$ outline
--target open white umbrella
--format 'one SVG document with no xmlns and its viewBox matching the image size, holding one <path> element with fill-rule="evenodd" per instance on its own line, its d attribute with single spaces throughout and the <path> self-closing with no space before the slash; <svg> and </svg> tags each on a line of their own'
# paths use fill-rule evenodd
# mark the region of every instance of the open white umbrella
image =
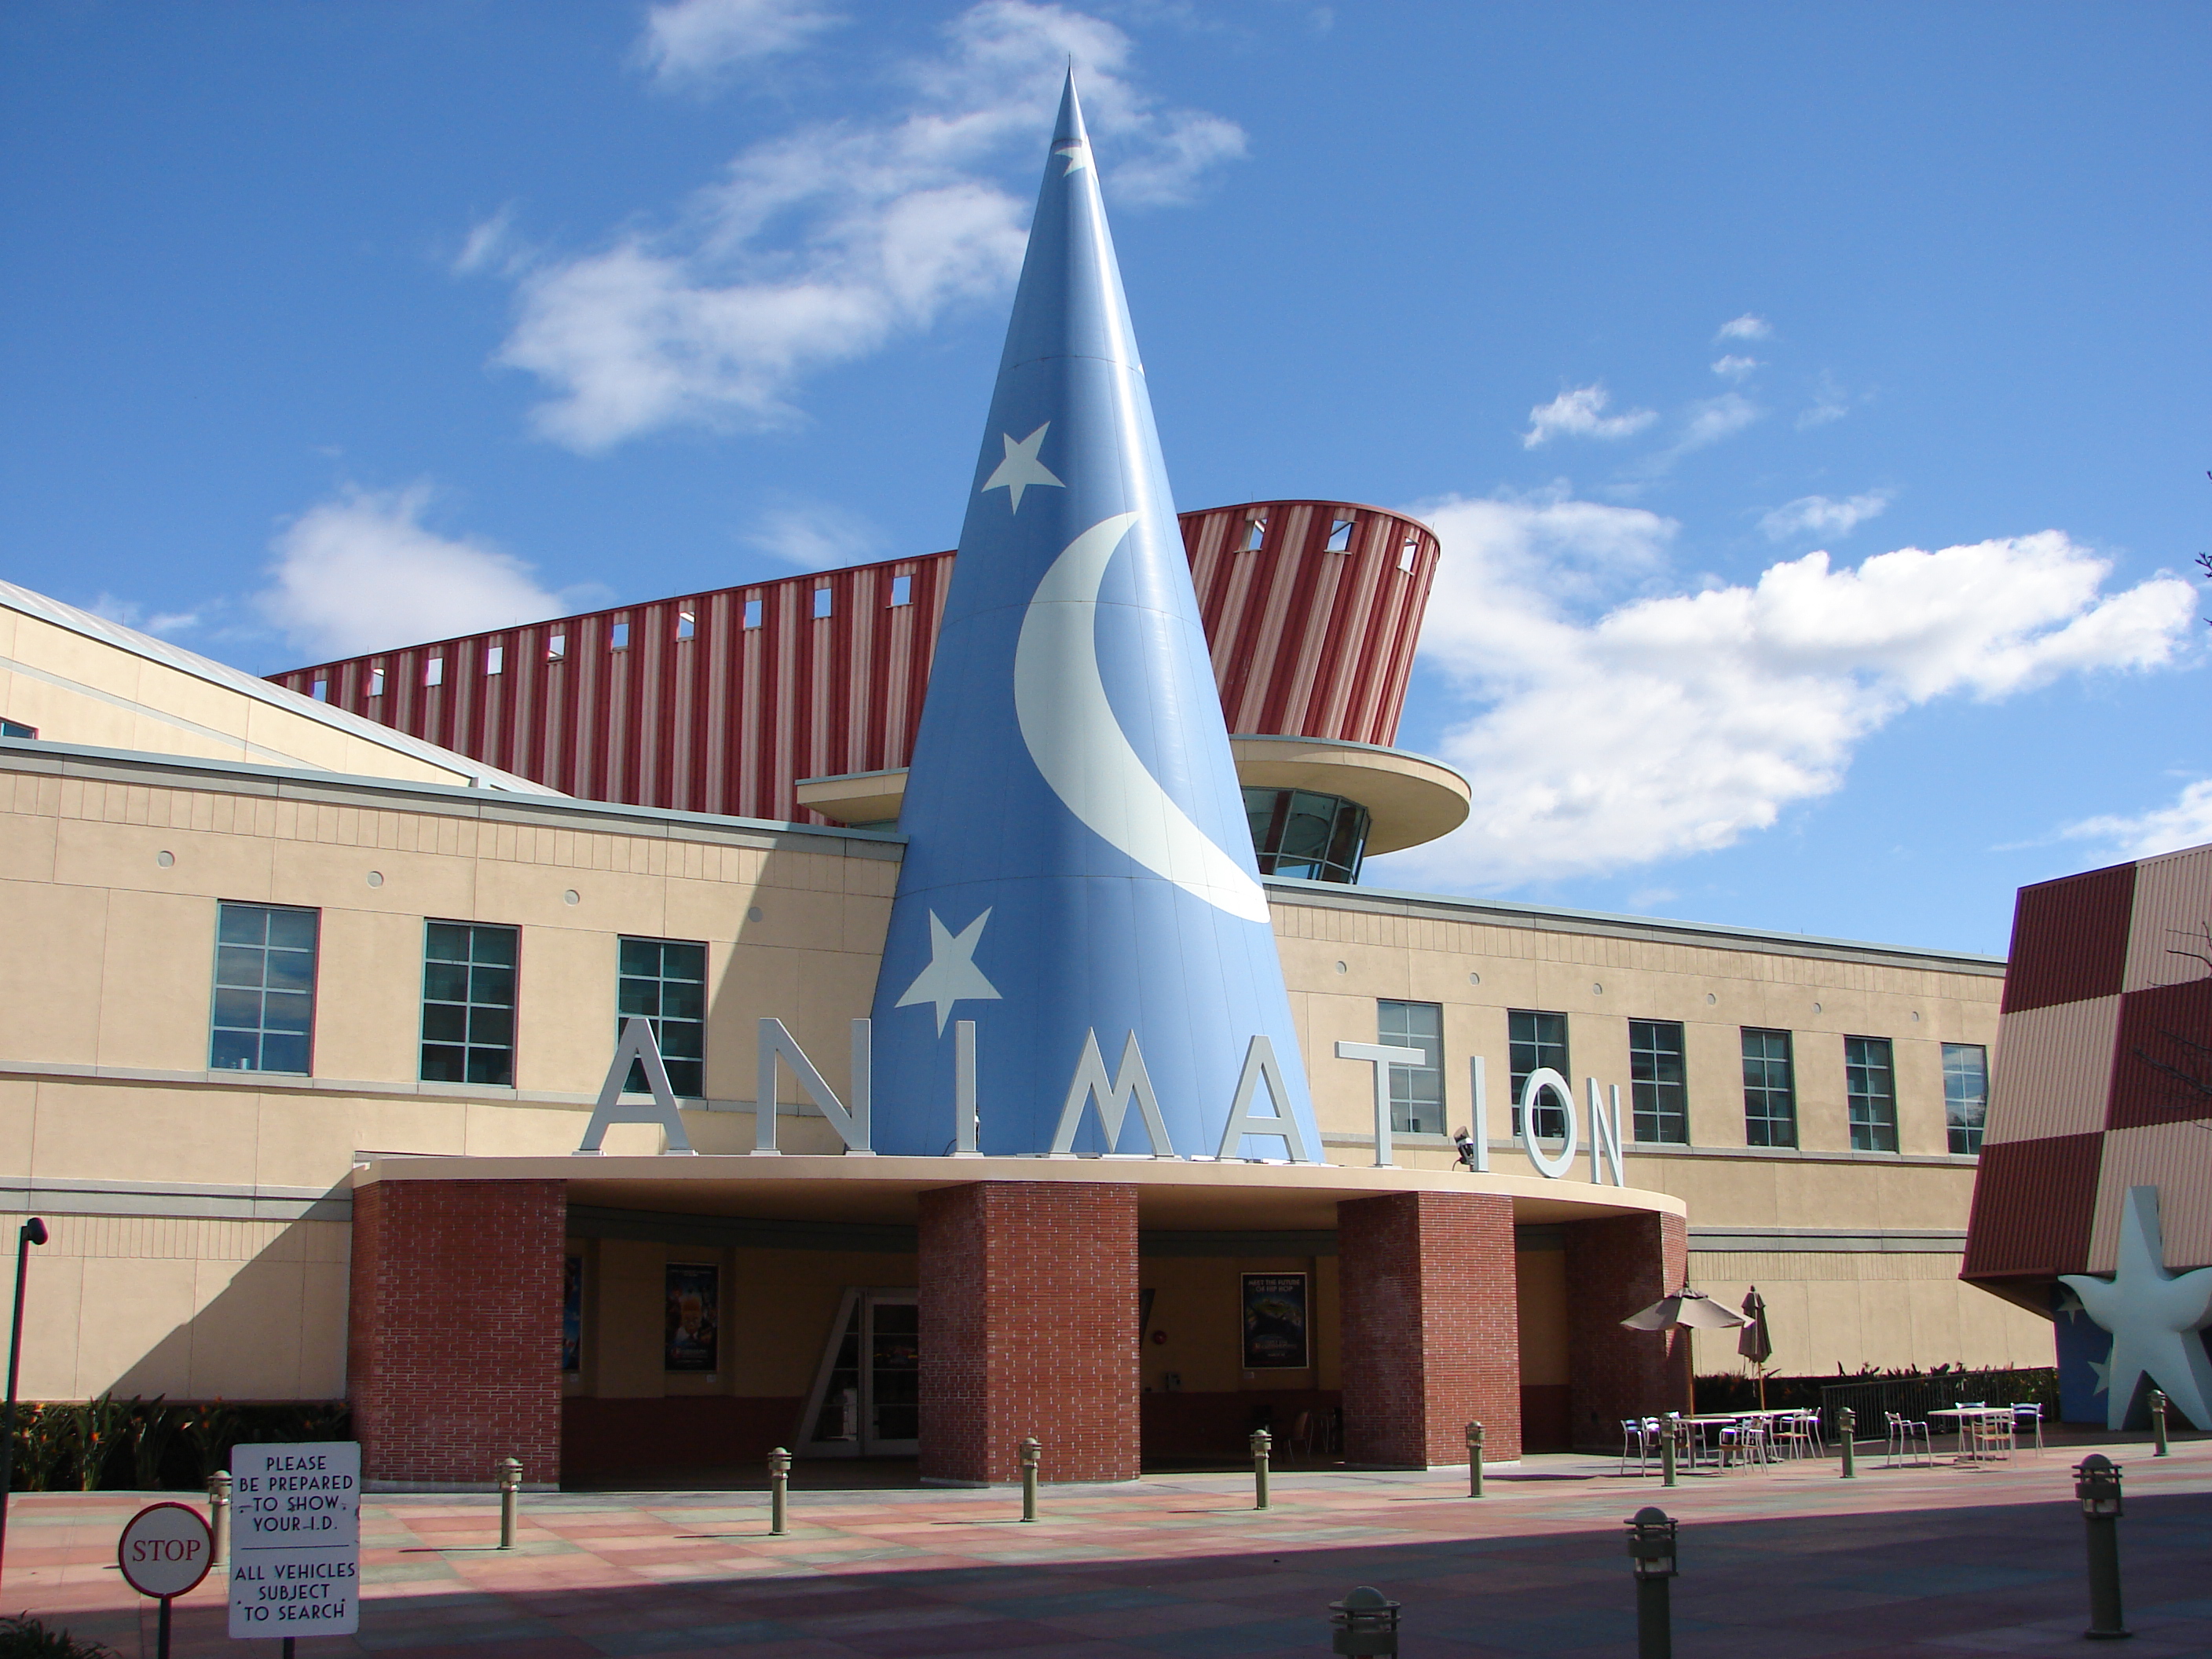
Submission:
<svg viewBox="0 0 2212 1659">
<path fill-rule="evenodd" d="M 1674 1328 L 1723 1329 L 1741 1327 L 1749 1323 L 1744 1316 L 1687 1287 L 1680 1292 L 1668 1297 L 1620 1322 L 1632 1329 L 1656 1332 Z M 1692 1415 L 1695 1414 L 1694 1370 L 1692 1366 L 1689 1401 Z"/>
</svg>

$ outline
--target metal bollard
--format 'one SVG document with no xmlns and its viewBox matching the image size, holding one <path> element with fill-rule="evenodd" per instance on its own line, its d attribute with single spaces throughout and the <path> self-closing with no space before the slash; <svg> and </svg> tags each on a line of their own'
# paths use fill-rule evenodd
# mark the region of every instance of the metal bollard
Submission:
<svg viewBox="0 0 2212 1659">
<path fill-rule="evenodd" d="M 501 1461 L 498 1466 L 498 1482 L 501 1496 L 501 1537 L 498 1547 L 503 1551 L 514 1548 L 518 1504 L 524 1468 L 519 1460 L 510 1457 Z"/>
<path fill-rule="evenodd" d="M 1677 1522 L 1656 1506 L 1645 1506 L 1625 1523 L 1629 1530 L 1627 1545 L 1637 1581 L 1638 1659 L 1671 1659 L 1670 1579 L 1677 1574 Z"/>
<path fill-rule="evenodd" d="M 2154 1456 L 2164 1457 L 2170 1455 L 2167 1424 L 2168 1396 L 2162 1391 L 2154 1388 L 2149 1391 L 2148 1401 Z"/>
<path fill-rule="evenodd" d="M 787 1532 L 788 1480 L 793 1455 L 787 1449 L 778 1447 L 772 1449 L 768 1459 L 770 1495 L 770 1532 L 772 1535 L 782 1535 Z"/>
<path fill-rule="evenodd" d="M 1032 1522 L 1037 1519 L 1037 1492 L 1042 1450 L 1041 1443 L 1032 1435 L 1021 1441 L 1019 1450 L 1023 1496 L 1023 1522 Z"/>
<path fill-rule="evenodd" d="M 211 1540 L 211 1563 L 220 1565 L 227 1562 L 230 1526 L 233 1476 L 226 1470 L 220 1470 L 210 1475 L 208 1486 Z"/>
<path fill-rule="evenodd" d="M 1269 1478 L 1269 1462 L 1273 1437 L 1266 1428 L 1254 1430 L 1250 1437 L 1255 1486 L 1255 1509 L 1263 1510 L 1270 1508 Z"/>
<path fill-rule="evenodd" d="M 1470 1497 L 1478 1498 L 1483 1496 L 1483 1464 L 1485 1429 L 1481 1422 L 1469 1422 L 1465 1430 L 1469 1458 Z"/>
<path fill-rule="evenodd" d="M 1661 1454 L 1662 1485 L 1670 1488 L 1677 1484 L 1677 1447 L 1679 1431 L 1679 1413 L 1669 1412 L 1663 1421 Z"/>
<path fill-rule="evenodd" d="M 1841 1479 L 1856 1479 L 1855 1428 L 1856 1421 L 1854 1410 L 1847 1407 L 1838 1409 L 1838 1417 L 1841 1463 Z"/>
<path fill-rule="evenodd" d="M 2119 1639 L 2132 1636 L 2124 1625 L 2117 1537 L 2117 1520 L 2123 1513 L 2121 1468 L 2100 1454 L 2093 1454 L 2075 1468 L 2076 1492 L 2085 1518 L 2092 1624 L 2084 1633 L 2089 1639 Z"/>
<path fill-rule="evenodd" d="M 1395 1659 L 1399 1650 L 1399 1623 L 1402 1605 L 1386 1597 L 1370 1586 L 1359 1586 L 1341 1601 L 1330 1603 L 1333 1652 L 1347 1659 Z"/>
</svg>

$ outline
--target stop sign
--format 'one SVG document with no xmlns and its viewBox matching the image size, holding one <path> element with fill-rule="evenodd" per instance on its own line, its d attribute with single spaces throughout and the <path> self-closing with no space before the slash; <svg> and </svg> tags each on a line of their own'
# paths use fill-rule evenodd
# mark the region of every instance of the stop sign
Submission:
<svg viewBox="0 0 2212 1659">
<path fill-rule="evenodd" d="M 132 1517 L 123 1531 L 118 1544 L 118 1563 L 128 1583 L 143 1595 L 165 1598 L 185 1594 L 201 1583 L 212 1564 L 211 1538 L 206 1523 L 198 1511 L 180 1503 L 165 1502 L 149 1506 Z"/>
</svg>

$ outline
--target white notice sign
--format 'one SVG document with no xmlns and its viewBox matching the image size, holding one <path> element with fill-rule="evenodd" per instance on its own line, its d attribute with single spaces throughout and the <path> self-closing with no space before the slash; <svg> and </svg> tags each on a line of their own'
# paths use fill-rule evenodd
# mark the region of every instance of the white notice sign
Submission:
<svg viewBox="0 0 2212 1659">
<path fill-rule="evenodd" d="M 228 1635 L 234 1639 L 354 1633 L 358 1630 L 360 1446 L 356 1442 L 238 1445 L 232 1455 L 233 1501 L 230 1540 Z"/>
</svg>

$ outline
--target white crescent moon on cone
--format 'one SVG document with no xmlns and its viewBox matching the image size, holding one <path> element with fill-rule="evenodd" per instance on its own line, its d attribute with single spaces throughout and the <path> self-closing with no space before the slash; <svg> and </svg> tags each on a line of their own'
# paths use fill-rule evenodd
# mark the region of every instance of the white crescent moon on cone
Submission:
<svg viewBox="0 0 2212 1659">
<path fill-rule="evenodd" d="M 1270 920 L 1263 889 L 1172 800 L 1130 744 L 1113 713 L 1103 681 L 1095 635 L 1098 592 L 1111 557 L 1139 514 L 1110 516 L 1076 537 L 1047 570 L 1026 609 L 1013 668 L 1015 703 L 1023 740 L 1045 781 L 1078 820 L 1139 865 L 1228 915 L 1262 925 Z"/>
</svg>

